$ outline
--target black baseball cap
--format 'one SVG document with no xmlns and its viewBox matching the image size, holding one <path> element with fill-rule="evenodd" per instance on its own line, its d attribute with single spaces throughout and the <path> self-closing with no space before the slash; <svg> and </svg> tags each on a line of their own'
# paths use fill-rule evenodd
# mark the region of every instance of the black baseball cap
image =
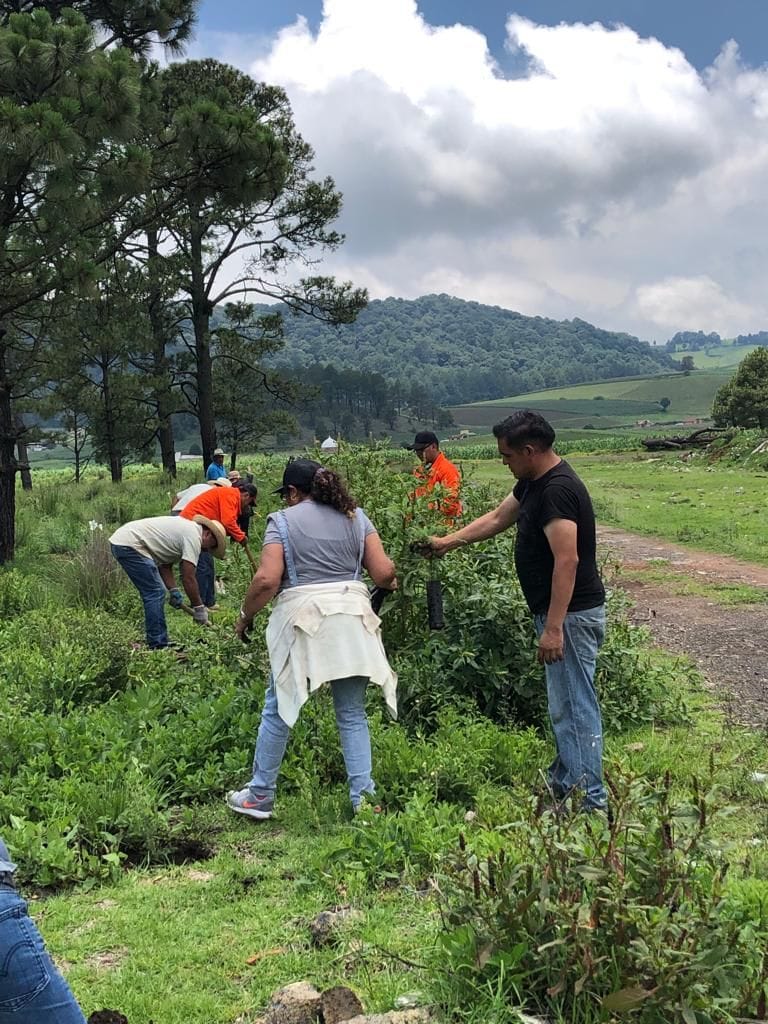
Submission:
<svg viewBox="0 0 768 1024">
<path fill-rule="evenodd" d="M 304 493 L 310 493 L 313 480 L 318 470 L 323 468 L 319 462 L 306 459 L 291 459 L 286 466 L 283 474 L 282 485 L 272 493 L 283 495 L 287 492 L 288 486 L 293 486 Z"/>
<path fill-rule="evenodd" d="M 439 440 L 436 434 L 431 431 L 421 431 L 416 434 L 414 440 L 413 444 L 406 446 L 407 449 L 413 451 L 420 451 L 433 444 L 439 445 Z"/>
</svg>

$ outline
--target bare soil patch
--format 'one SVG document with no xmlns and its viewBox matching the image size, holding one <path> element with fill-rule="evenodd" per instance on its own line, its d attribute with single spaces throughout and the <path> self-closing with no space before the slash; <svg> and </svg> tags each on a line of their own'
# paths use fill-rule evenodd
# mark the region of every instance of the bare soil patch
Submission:
<svg viewBox="0 0 768 1024">
<path fill-rule="evenodd" d="M 632 581 L 621 583 L 636 602 L 634 621 L 649 628 L 655 643 L 669 651 L 686 655 L 698 668 L 732 719 L 740 724 L 759 729 L 768 728 L 768 609 L 763 605 L 744 605 L 728 607 L 705 597 L 674 594 L 658 583 Z M 640 568 L 663 558 L 674 571 L 704 582 L 741 583 L 768 589 L 768 568 L 718 554 L 696 551 L 653 538 L 644 537 L 609 527 L 600 527 L 598 532 L 600 547 L 625 568 Z"/>
</svg>

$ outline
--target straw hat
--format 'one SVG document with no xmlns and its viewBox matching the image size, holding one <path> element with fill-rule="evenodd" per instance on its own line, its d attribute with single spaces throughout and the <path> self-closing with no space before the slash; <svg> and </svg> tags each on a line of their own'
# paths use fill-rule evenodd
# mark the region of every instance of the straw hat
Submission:
<svg viewBox="0 0 768 1024">
<path fill-rule="evenodd" d="M 193 521 L 207 528 L 214 534 L 217 539 L 217 546 L 210 551 L 215 557 L 221 559 L 225 557 L 226 549 L 226 533 L 222 524 L 218 521 L 209 519 L 205 516 L 198 514 L 193 517 Z"/>
</svg>

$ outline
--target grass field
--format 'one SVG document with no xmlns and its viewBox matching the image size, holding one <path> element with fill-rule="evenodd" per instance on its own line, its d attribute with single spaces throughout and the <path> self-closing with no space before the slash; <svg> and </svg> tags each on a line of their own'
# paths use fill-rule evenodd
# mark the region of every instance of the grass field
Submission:
<svg viewBox="0 0 768 1024">
<path fill-rule="evenodd" d="M 486 429 L 517 409 L 532 408 L 546 416 L 558 430 L 582 430 L 588 424 L 595 429 L 632 428 L 639 419 L 662 425 L 688 418 L 706 418 L 710 415 L 715 393 L 733 372 L 740 361 L 757 346 L 722 345 L 703 351 L 692 353 L 696 369 L 688 375 L 679 372 L 645 377 L 618 378 L 613 380 L 541 390 L 507 398 L 456 406 L 451 410 L 458 425 L 463 428 Z M 665 413 L 659 405 L 660 398 L 670 398 L 670 405 Z"/>
<path fill-rule="evenodd" d="M 228 814 L 222 794 L 246 778 L 268 665 L 262 616 L 246 649 L 231 632 L 251 570 L 238 548 L 219 566 L 227 587 L 214 625 L 201 633 L 186 616 L 169 614 L 169 627 L 188 650 L 185 662 L 131 646 L 142 626 L 139 598 L 112 564 L 105 538 L 114 524 L 167 508 L 168 482 L 149 467 L 131 467 L 119 488 L 94 470 L 78 488 L 61 472 L 37 473 L 34 491 L 19 495 L 19 559 L 0 573 L 0 672 L 8 692 L 0 722 L 0 828 L 19 866 L 31 911 L 86 1012 L 118 1007 L 132 1024 L 255 1024 L 276 988 L 303 978 L 321 987 L 350 984 L 372 1013 L 411 1003 L 433 1004 L 435 1024 L 514 1024 L 518 1001 L 555 1023 L 596 1024 L 595 1008 L 614 983 L 601 969 L 563 1014 L 553 1005 L 562 968 L 552 956 L 552 917 L 531 925 L 518 987 L 502 989 L 505 967 L 520 955 L 519 912 L 506 912 L 497 939 L 501 974 L 482 974 L 474 928 L 457 917 L 510 892 L 519 908 L 523 890 L 496 886 L 478 867 L 465 890 L 456 890 L 458 857 L 465 849 L 477 864 L 507 864 L 540 902 L 543 891 L 569 946 L 585 932 L 590 962 L 614 961 L 629 922 L 643 943 L 655 942 L 654 978 L 679 972 L 678 946 L 658 938 L 659 909 L 676 899 L 672 926 L 708 965 L 722 958 L 718 921 L 731 903 L 744 922 L 757 964 L 768 941 L 768 854 L 764 843 L 768 792 L 752 775 L 766 769 L 764 735 L 727 724 L 685 659 L 645 648 L 645 634 L 625 622 L 626 601 L 614 590 L 600 682 L 606 728 L 605 753 L 617 810 L 615 834 L 603 816 L 541 814 L 532 792 L 553 752 L 550 736 L 498 715 L 481 717 L 472 701 L 487 689 L 518 686 L 526 657 L 534 669 L 523 710 L 543 688 L 530 618 L 514 585 L 511 533 L 450 555 L 438 568 L 446 588 L 446 629 L 432 637 L 426 627 L 423 563 L 408 551 L 413 505 L 396 501 L 409 486 L 367 450 L 349 455 L 344 473 L 375 513 L 387 550 L 399 550 L 400 589 L 383 615 L 387 651 L 399 659 L 401 717 L 386 720 L 372 693 L 371 729 L 377 786 L 387 813 L 351 816 L 330 695 L 315 696 L 291 735 L 274 820 L 258 823 Z M 632 513 L 666 529 L 691 523 L 753 536 L 762 545 L 763 467 L 745 467 L 607 455 L 570 457 L 593 491 L 599 519 L 629 525 Z M 500 462 L 472 463 L 465 495 L 469 515 L 481 514 L 496 495 L 471 485 L 483 480 L 503 494 L 514 482 Z M 263 491 L 252 535 L 255 547 L 283 459 L 256 457 L 253 464 Z M 594 884 L 607 884 L 605 863 L 629 864 L 616 889 L 593 904 L 621 908 L 626 918 L 590 917 Z M 309 925 L 318 912 L 339 907 L 354 911 L 326 944 L 314 939 Z M 717 588 L 721 603 L 750 603 L 747 588 Z M 660 864 L 673 866 L 663 900 L 654 896 Z M 714 866 L 728 859 L 725 895 L 711 880 Z M 654 566 L 658 583 L 685 588 L 666 566 Z M 571 863 L 573 883 L 553 885 L 560 865 Z M 738 1002 L 741 1014 L 758 1017 L 757 996 Z M 697 901 L 691 907 L 676 895 L 694 881 Z M 679 1019 L 675 1009 L 659 1004 L 654 1021 Z M 645 967 L 615 979 L 625 990 Z M 89 860 L 77 859 L 86 840 Z M 92 516 L 105 530 L 88 529 Z"/>
<path fill-rule="evenodd" d="M 706 550 L 727 554 L 768 565 L 768 487 L 768 473 L 731 465 L 713 465 L 700 455 L 685 463 L 675 454 L 650 456 L 639 454 L 568 455 L 568 459 L 588 486 L 593 499 L 598 521 L 644 535 L 655 536 Z M 500 491 L 512 489 L 513 479 L 507 469 L 498 462 L 471 463 L 471 479 L 498 482 Z"/>
<path fill-rule="evenodd" d="M 478 430 L 489 427 L 517 409 L 532 408 L 542 413 L 558 429 L 583 429 L 588 423 L 594 429 L 632 427 L 638 420 L 649 420 L 656 424 L 672 423 L 689 418 L 705 418 L 709 416 L 716 391 L 729 378 L 730 369 L 695 370 L 687 376 L 681 373 L 649 377 L 607 381 L 533 392 L 515 397 L 452 407 L 455 421 L 462 427 Z M 670 398 L 670 405 L 665 413 L 659 404 L 659 399 Z"/>
</svg>

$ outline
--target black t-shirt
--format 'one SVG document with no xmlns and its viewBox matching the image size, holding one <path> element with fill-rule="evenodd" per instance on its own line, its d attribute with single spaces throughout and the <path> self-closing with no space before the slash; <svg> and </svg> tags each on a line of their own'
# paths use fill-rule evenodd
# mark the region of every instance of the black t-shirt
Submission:
<svg viewBox="0 0 768 1024">
<path fill-rule="evenodd" d="M 554 558 L 543 528 L 553 519 L 565 519 L 577 523 L 577 542 L 578 564 L 573 595 L 568 607 L 569 612 L 582 611 L 604 604 L 605 591 L 597 569 L 595 519 L 591 500 L 584 484 L 566 462 L 562 461 L 537 480 L 519 480 L 512 492 L 520 503 L 515 550 L 515 563 L 522 590 L 530 610 L 535 614 L 545 614 L 549 608 Z"/>
</svg>

